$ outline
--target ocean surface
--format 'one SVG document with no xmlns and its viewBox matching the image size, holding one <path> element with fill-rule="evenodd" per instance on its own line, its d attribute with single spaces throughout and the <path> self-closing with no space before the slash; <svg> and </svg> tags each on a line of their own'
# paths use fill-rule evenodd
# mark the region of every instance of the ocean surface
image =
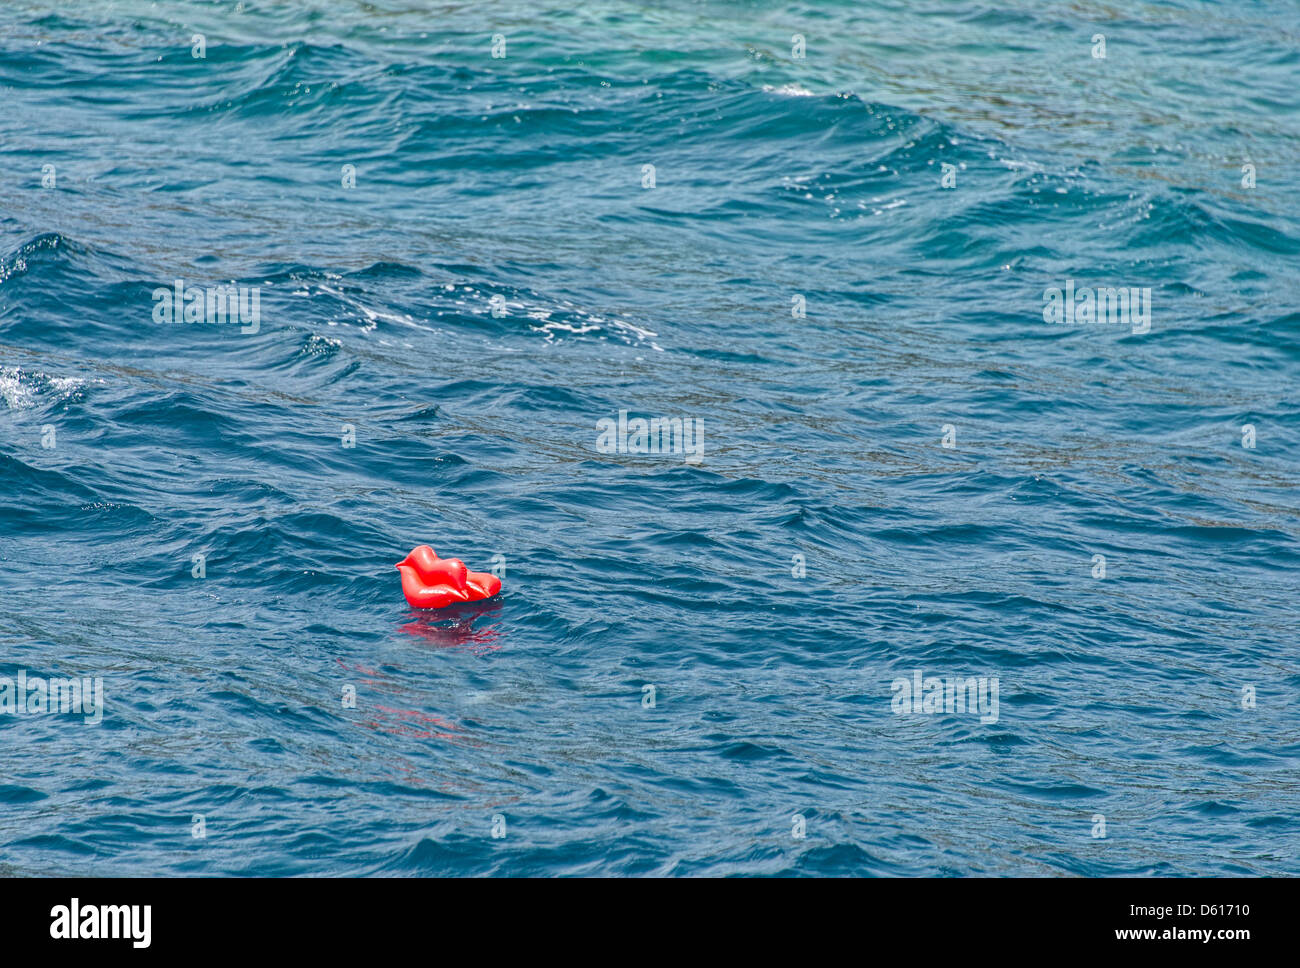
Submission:
<svg viewBox="0 0 1300 968">
<path fill-rule="evenodd" d="M 1293 1 L 712 3 L 138 2 L 5 2 L 0 20 L 0 875 L 1300 875 L 1300 9 Z M 393 564 L 420 543 L 505 577 L 499 598 L 442 613 L 408 608 Z M 1145 324 L 1049 320 L 1050 290 L 1149 289 Z M 175 281 L 202 292 L 231 284 L 257 296 L 257 323 L 158 321 Z M 21 679 L 101 679 L 102 714 L 3 705 Z M 680 418 L 697 430 L 695 454 L 600 443 L 623 419 Z M 979 709 L 927 705 L 933 680 L 982 679 Z"/>
</svg>

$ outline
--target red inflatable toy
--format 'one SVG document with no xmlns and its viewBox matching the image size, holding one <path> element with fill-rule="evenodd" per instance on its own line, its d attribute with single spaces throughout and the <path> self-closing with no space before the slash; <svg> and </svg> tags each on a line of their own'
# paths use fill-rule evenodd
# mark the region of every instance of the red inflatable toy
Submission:
<svg viewBox="0 0 1300 968">
<path fill-rule="evenodd" d="M 433 549 L 425 544 L 417 547 L 402 561 L 396 565 L 401 574 L 402 590 L 409 605 L 418 608 L 440 608 L 457 603 L 481 601 L 495 595 L 501 590 L 501 580 L 492 574 L 470 572 L 460 559 L 439 559 Z"/>
</svg>

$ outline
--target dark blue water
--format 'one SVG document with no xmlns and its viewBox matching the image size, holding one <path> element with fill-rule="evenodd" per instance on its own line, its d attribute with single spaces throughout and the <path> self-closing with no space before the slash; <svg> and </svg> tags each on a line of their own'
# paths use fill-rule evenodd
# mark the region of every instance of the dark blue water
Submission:
<svg viewBox="0 0 1300 968">
<path fill-rule="evenodd" d="M 0 16 L 0 677 L 101 677 L 103 714 L 0 712 L 0 874 L 1298 875 L 1300 463 L 1300 138 L 1300 12 L 1293 3 L 752 3 L 438 4 L 326 2 L 17 3 Z M 500 599 L 447 614 L 408 609 L 393 564 L 419 542 L 505 576 Z M 1149 326 L 1046 322 L 1045 292 L 1068 286 L 1149 288 Z M 156 322 L 154 290 L 184 286 L 258 289 L 259 324 Z M 601 452 L 597 424 L 619 416 L 698 420 L 700 455 Z M 915 676 L 985 679 L 984 714 L 898 703 Z"/>
</svg>

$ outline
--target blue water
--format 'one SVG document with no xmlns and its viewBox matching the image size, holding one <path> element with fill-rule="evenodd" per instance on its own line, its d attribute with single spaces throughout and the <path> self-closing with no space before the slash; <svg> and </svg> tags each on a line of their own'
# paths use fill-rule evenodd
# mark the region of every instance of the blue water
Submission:
<svg viewBox="0 0 1300 968">
<path fill-rule="evenodd" d="M 1300 204 L 1300 11 L 1292 1 L 703 3 L 111 2 L 15 3 L 0 12 L 0 677 L 102 677 L 103 721 L 67 714 L 0 714 L 0 873 L 272 875 L 1081 875 L 1300 874 L 1300 580 Z M 499 599 L 445 614 L 410 610 L 392 565 L 418 543 L 506 575 Z M 260 327 L 154 322 L 154 290 L 176 281 L 258 287 Z M 1045 322 L 1045 290 L 1074 285 L 1150 287 L 1151 329 Z M 596 423 L 623 412 L 700 421 L 702 455 L 602 453 Z M 895 679 L 995 678 L 999 715 L 896 710 Z"/>
</svg>

